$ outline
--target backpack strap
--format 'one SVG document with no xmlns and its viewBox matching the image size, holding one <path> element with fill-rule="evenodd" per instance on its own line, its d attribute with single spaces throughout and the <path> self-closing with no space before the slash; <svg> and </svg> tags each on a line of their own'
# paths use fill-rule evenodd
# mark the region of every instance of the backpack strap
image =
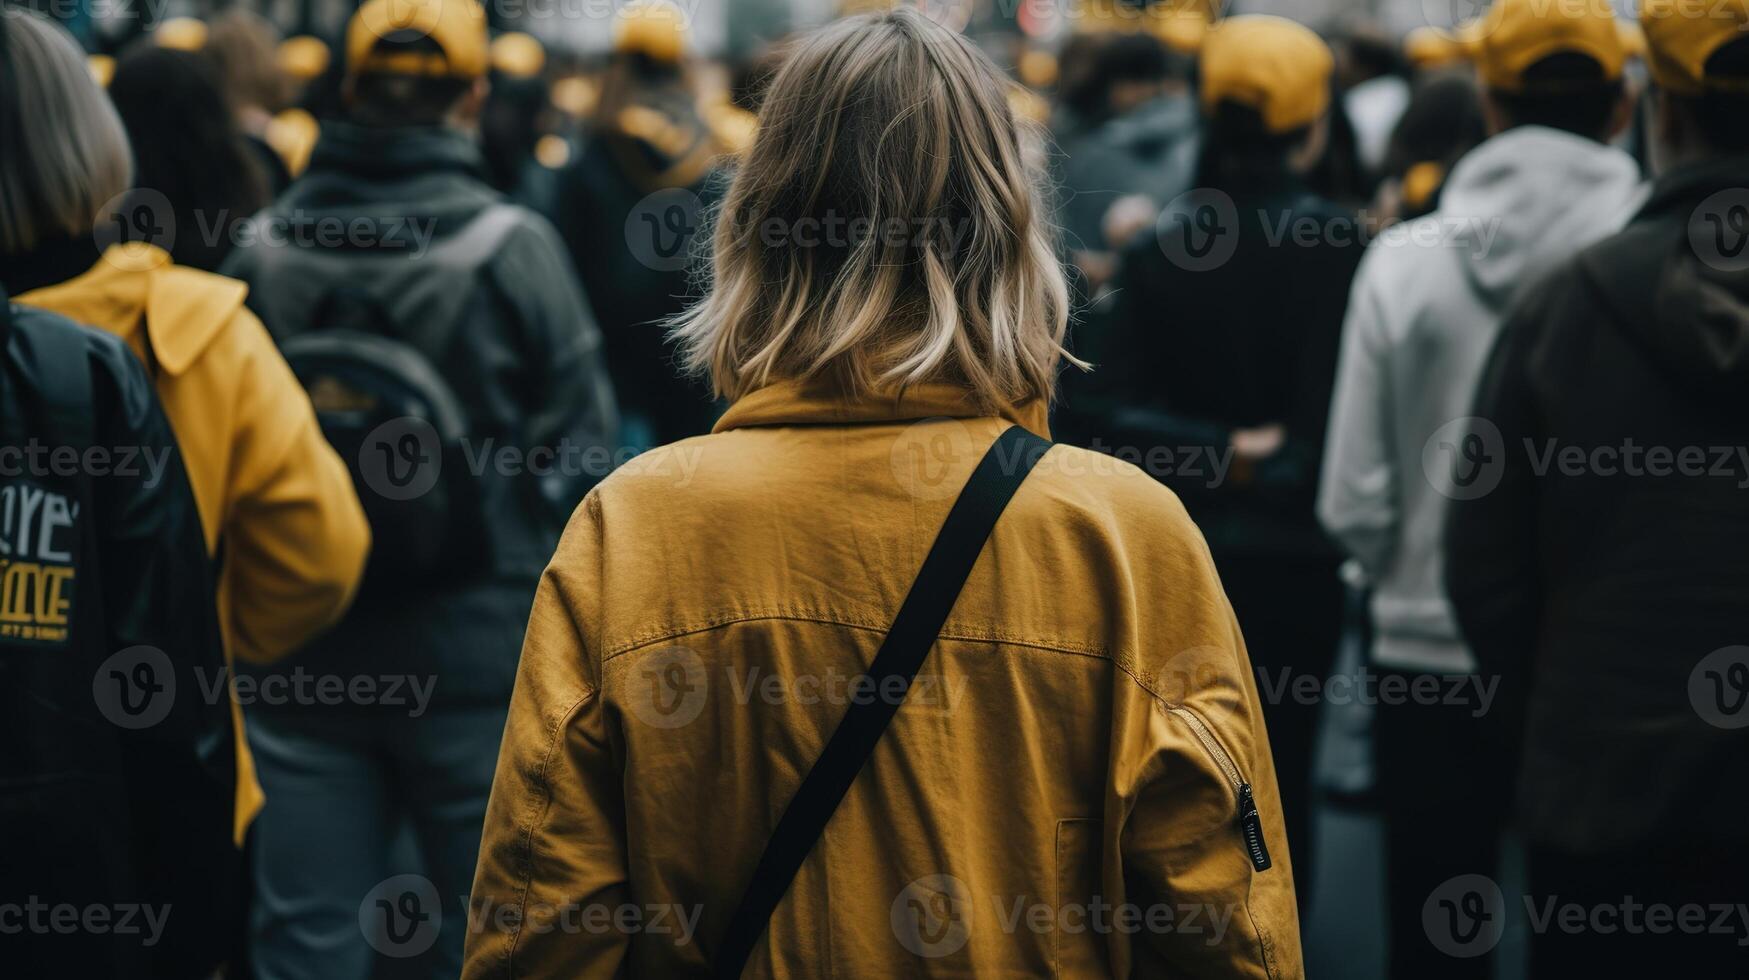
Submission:
<svg viewBox="0 0 1749 980">
<path fill-rule="evenodd" d="M 1004 509 L 1051 443 L 1016 425 L 1004 431 L 981 460 L 950 511 L 868 671 L 873 689 L 887 692 L 890 684 L 907 693 Z M 797 790 L 772 833 L 751 880 L 729 924 L 714 964 L 714 975 L 721 980 L 739 977 L 781 899 L 903 702 L 903 696 L 853 700 L 829 741 Z"/>
<path fill-rule="evenodd" d="M 32 332 L 31 337 L 38 383 L 37 393 L 51 440 L 56 444 L 69 446 L 82 452 L 93 444 L 95 438 L 92 378 L 89 348 L 81 329 L 68 320 L 48 324 L 47 329 Z"/>
<path fill-rule="evenodd" d="M 525 220 L 529 212 L 517 205 L 504 201 L 495 201 L 486 205 L 458 231 L 432 246 L 433 250 L 454 256 L 454 264 L 476 267 L 484 266 L 496 255 L 509 235 Z"/>
<path fill-rule="evenodd" d="M 314 324 L 317 330 L 349 329 L 397 338 L 428 354 L 434 360 L 447 350 L 453 334 L 467 318 L 465 307 L 449 318 L 403 323 L 404 317 L 395 316 L 387 299 L 379 294 L 380 286 L 367 286 L 357 281 L 341 280 L 330 287 L 315 306 Z M 424 257 L 425 268 L 461 277 L 478 276 L 494 259 L 511 233 L 527 219 L 530 213 L 519 206 L 498 200 L 483 207 L 452 233 L 434 240 Z M 276 245 L 259 249 L 257 271 L 267 271 L 292 256 L 293 245 Z"/>
</svg>

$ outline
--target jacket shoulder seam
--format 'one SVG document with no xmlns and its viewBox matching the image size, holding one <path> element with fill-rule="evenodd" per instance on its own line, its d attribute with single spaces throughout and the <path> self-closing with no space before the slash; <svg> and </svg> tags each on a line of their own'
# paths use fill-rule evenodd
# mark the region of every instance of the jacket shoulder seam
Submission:
<svg viewBox="0 0 1749 980">
<path fill-rule="evenodd" d="M 731 626 L 754 622 L 787 620 L 848 628 L 884 634 L 890 627 L 890 622 L 829 615 L 793 610 L 770 610 L 723 615 L 634 637 L 609 647 L 602 657 L 603 663 L 643 648 L 685 636 L 707 633 Z M 939 634 L 941 639 L 971 642 L 999 643 L 1077 655 L 1114 659 L 1101 647 L 1060 639 L 1022 637 L 997 630 L 945 629 Z"/>
</svg>

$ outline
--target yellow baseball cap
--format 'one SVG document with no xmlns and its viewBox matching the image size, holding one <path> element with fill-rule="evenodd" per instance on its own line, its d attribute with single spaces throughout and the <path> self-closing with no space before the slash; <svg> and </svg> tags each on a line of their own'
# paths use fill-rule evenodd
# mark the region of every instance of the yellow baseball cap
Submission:
<svg viewBox="0 0 1749 980">
<path fill-rule="evenodd" d="M 1215 22 L 1208 30 L 1200 56 L 1201 98 L 1205 111 L 1212 111 L 1221 101 L 1232 101 L 1257 109 L 1269 131 L 1283 134 L 1314 123 L 1328 110 L 1334 59 L 1330 49 L 1314 31 L 1288 19 L 1268 15 L 1240 15 Z"/>
<path fill-rule="evenodd" d="M 276 63 L 281 71 L 295 80 L 307 82 L 321 76 L 328 68 L 331 56 L 328 46 L 319 38 L 309 35 L 297 35 L 282 41 L 276 51 Z"/>
<path fill-rule="evenodd" d="M 440 77 L 478 78 L 485 75 L 489 66 L 489 47 L 485 12 L 476 0 L 368 0 L 351 18 L 346 31 L 346 62 L 349 75 L 371 73 L 404 74 Z M 378 43 L 389 38 L 426 36 L 438 47 L 438 52 L 381 50 Z"/>
<path fill-rule="evenodd" d="M 192 17 L 173 17 L 163 22 L 152 35 L 154 43 L 160 47 L 193 52 L 203 50 L 208 37 L 208 28 L 205 22 Z"/>
<path fill-rule="evenodd" d="M 1749 36 L 1749 0 L 1708 0 L 1704 4 L 1693 0 L 1644 0 L 1639 20 L 1646 37 L 1648 66 L 1653 79 L 1660 87 L 1682 95 L 1699 95 L 1710 89 L 1744 91 L 1741 79 L 1707 78 L 1705 64 L 1723 45 Z"/>
<path fill-rule="evenodd" d="M 1404 38 L 1404 55 L 1411 64 L 1421 69 L 1435 69 L 1468 61 L 1472 54 L 1472 46 L 1463 35 L 1462 29 L 1444 29 L 1427 26 L 1421 26 L 1410 31 Z"/>
<path fill-rule="evenodd" d="M 1628 55 L 1609 0 L 1495 0 L 1475 28 L 1475 60 L 1484 85 L 1505 92 L 1522 92 L 1525 88 L 1524 72 L 1547 57 L 1563 53 L 1577 53 L 1593 59 L 1601 66 L 1605 80 L 1620 78 Z"/>
<path fill-rule="evenodd" d="M 655 61 L 677 64 L 685 58 L 688 31 L 686 16 L 677 6 L 664 0 L 636 0 L 620 10 L 615 22 L 613 48 L 616 53 L 642 54 Z"/>
<path fill-rule="evenodd" d="M 531 78 L 540 74 L 545 65 L 545 49 L 538 40 L 524 32 L 507 32 L 495 39 L 491 46 L 491 61 L 493 68 L 501 74 L 513 78 Z"/>
<path fill-rule="evenodd" d="M 1194 54 L 1199 51 L 1205 41 L 1210 24 L 1210 17 L 1206 10 L 1198 6 L 1159 4 L 1149 9 L 1147 28 L 1159 40 L 1175 51 L 1186 54 Z"/>
</svg>

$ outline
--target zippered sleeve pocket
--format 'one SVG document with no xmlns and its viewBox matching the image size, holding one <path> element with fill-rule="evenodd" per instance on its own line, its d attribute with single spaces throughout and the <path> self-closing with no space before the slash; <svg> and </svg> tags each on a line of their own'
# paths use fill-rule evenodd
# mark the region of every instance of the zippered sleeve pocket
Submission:
<svg viewBox="0 0 1749 980">
<path fill-rule="evenodd" d="M 1249 783 L 1231 756 L 1220 743 L 1209 726 L 1194 712 L 1184 707 L 1166 706 L 1166 711 L 1186 724 L 1217 768 L 1225 775 L 1234 793 L 1235 803 L 1235 819 L 1243 844 L 1254 869 L 1259 872 L 1268 870 L 1273 863 L 1268 850 L 1261 818 Z"/>
</svg>

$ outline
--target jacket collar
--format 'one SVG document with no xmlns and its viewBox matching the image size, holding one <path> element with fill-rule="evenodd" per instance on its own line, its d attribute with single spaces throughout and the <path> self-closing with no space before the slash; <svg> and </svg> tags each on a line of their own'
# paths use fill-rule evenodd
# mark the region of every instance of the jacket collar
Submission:
<svg viewBox="0 0 1749 980">
<path fill-rule="evenodd" d="M 457 172 L 483 179 L 485 172 L 483 158 L 475 142 L 463 132 L 444 126 L 427 126 L 387 128 L 367 127 L 343 121 L 324 123 L 310 163 L 312 173 L 338 171 L 368 179 L 397 181 L 427 173 L 440 171 Z"/>
<path fill-rule="evenodd" d="M 51 309 L 120 337 L 141 352 L 149 350 L 156 367 L 171 376 L 178 376 L 190 366 L 243 306 L 247 293 L 246 284 L 222 277 L 183 271 L 176 277 L 170 255 L 162 249 L 144 242 L 111 246 L 90 268 L 64 282 L 17 297 L 19 304 Z"/>
<path fill-rule="evenodd" d="M 713 432 L 760 426 L 880 424 L 915 421 L 933 418 L 969 418 L 992 417 L 989 412 L 980 408 L 970 389 L 950 384 L 916 384 L 900 392 L 851 397 L 835 386 L 783 380 L 748 394 L 735 401 L 714 427 Z M 1049 438 L 1048 407 L 1043 400 L 1034 398 L 1022 404 L 1002 407 L 999 416 L 1044 438 Z"/>
</svg>

